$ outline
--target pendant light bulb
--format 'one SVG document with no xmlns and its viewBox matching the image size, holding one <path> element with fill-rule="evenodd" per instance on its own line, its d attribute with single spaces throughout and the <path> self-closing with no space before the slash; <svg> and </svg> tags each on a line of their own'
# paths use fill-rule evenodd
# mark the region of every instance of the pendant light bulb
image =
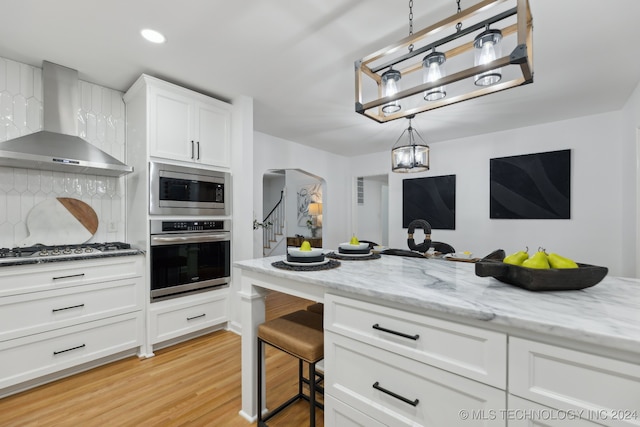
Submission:
<svg viewBox="0 0 640 427">
<path fill-rule="evenodd" d="M 383 88 L 383 95 L 384 97 L 396 95 L 399 90 L 399 82 L 401 78 L 401 73 L 398 71 L 391 68 L 381 75 L 381 80 Z M 400 111 L 401 106 L 398 100 L 385 104 L 382 108 L 382 111 L 386 114 L 391 114 Z"/>
<path fill-rule="evenodd" d="M 502 34 L 500 30 L 492 30 L 488 28 L 474 39 L 475 55 L 475 59 L 474 64 L 475 66 L 488 64 L 501 56 L 501 46 Z M 475 84 L 479 86 L 487 86 L 492 85 L 500 81 L 502 77 L 501 68 L 490 70 L 475 76 Z"/>
<path fill-rule="evenodd" d="M 423 83 L 431 83 L 436 82 L 445 76 L 444 67 L 443 67 L 446 60 L 445 54 L 440 52 L 436 52 L 434 48 L 434 51 L 424 57 L 422 65 L 423 69 Z M 424 99 L 427 101 L 436 101 L 445 97 L 446 93 L 445 86 L 438 86 L 424 92 Z"/>
</svg>

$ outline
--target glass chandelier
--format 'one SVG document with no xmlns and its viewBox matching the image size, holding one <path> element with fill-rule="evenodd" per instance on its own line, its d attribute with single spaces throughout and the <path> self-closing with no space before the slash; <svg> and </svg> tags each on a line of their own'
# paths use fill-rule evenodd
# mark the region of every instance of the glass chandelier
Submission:
<svg viewBox="0 0 640 427">
<path fill-rule="evenodd" d="M 429 147 L 420 135 L 417 130 L 412 127 L 411 121 L 415 116 L 408 116 L 409 124 L 408 128 L 404 130 L 392 148 L 392 171 L 404 173 L 409 172 L 420 172 L 429 170 Z"/>
</svg>

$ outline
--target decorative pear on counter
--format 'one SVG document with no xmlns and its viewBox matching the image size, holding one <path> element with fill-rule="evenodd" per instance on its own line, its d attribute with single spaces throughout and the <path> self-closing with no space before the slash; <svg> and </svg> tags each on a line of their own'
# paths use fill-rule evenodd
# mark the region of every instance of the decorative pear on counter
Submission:
<svg viewBox="0 0 640 427">
<path fill-rule="evenodd" d="M 529 257 L 528 250 L 528 246 L 525 251 L 519 251 L 508 256 L 504 258 L 503 262 L 508 264 L 517 265 L 522 265 L 524 261 L 528 259 Z"/>
<path fill-rule="evenodd" d="M 311 247 L 310 242 L 306 241 L 303 241 L 300 247 L 300 251 L 311 251 Z"/>
<path fill-rule="evenodd" d="M 579 268 L 576 262 L 568 258 L 559 255 L 555 253 L 548 254 L 548 261 L 551 268 L 558 269 L 562 269 Z"/>
<path fill-rule="evenodd" d="M 541 249 L 532 256 L 528 260 L 523 261 L 522 266 L 524 267 L 538 269 L 551 269 L 547 258 L 547 254 L 544 251 L 544 249 Z"/>
</svg>

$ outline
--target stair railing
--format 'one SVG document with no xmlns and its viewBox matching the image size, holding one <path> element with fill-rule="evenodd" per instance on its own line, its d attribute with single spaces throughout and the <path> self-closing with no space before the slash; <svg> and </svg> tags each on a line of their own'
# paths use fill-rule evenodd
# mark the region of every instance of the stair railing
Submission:
<svg viewBox="0 0 640 427">
<path fill-rule="evenodd" d="M 263 246 L 270 247 L 270 242 L 276 242 L 276 235 L 282 235 L 284 226 L 284 215 L 285 213 L 283 200 L 284 198 L 284 191 L 281 191 L 280 198 L 274 207 L 264 219 L 263 224 L 269 224 L 269 226 L 263 228 Z"/>
</svg>

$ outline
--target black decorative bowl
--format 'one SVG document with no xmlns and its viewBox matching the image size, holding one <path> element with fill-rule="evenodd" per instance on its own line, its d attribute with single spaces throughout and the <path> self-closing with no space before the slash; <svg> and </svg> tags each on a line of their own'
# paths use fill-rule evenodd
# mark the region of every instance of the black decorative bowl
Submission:
<svg viewBox="0 0 640 427">
<path fill-rule="evenodd" d="M 517 286 L 532 291 L 547 291 L 578 290 L 593 286 L 600 282 L 608 273 L 608 269 L 604 267 L 578 263 L 579 268 L 569 269 L 535 269 L 503 263 L 501 259 L 494 259 L 484 258 L 475 264 L 475 274 L 480 277 L 493 277 L 501 282 Z"/>
</svg>

